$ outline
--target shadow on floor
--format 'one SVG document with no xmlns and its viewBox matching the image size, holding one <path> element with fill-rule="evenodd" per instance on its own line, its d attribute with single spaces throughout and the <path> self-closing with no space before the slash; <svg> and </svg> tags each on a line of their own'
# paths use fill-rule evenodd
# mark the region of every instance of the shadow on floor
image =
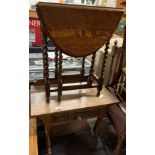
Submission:
<svg viewBox="0 0 155 155">
<path fill-rule="evenodd" d="M 105 141 L 106 139 L 106 142 L 112 150 L 115 148 L 117 142 L 117 138 L 111 126 L 110 122 L 106 119 L 104 119 L 101 128 L 101 133 L 96 150 L 91 150 L 92 137 L 92 133 L 93 127 L 95 123 L 95 120 L 93 120 L 89 121 L 89 122 L 91 129 L 92 130 L 87 130 L 76 133 L 66 135 L 57 137 L 51 139 L 52 147 L 52 155 L 107 155 L 106 151 L 104 149 L 103 144 Z M 45 155 L 45 137 L 44 130 L 42 127 L 38 133 L 38 139 L 39 155 Z"/>
</svg>

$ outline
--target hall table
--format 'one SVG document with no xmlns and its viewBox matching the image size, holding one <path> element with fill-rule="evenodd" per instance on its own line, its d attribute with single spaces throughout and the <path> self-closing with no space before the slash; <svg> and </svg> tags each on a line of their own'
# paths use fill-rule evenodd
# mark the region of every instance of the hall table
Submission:
<svg viewBox="0 0 155 155">
<path fill-rule="evenodd" d="M 113 96 L 104 86 L 99 97 L 96 97 L 96 90 L 95 88 L 78 90 L 64 91 L 63 93 L 61 102 L 57 102 L 57 93 L 55 92 L 51 93 L 51 98 L 50 103 L 47 104 L 46 100 L 45 91 L 42 89 L 40 90 L 36 88 L 32 90 L 30 96 L 31 100 L 30 109 L 30 117 L 33 118 L 40 118 L 43 122 L 45 128 L 46 142 L 46 151 L 47 155 L 51 155 L 52 154 L 51 149 L 51 141 L 50 137 L 51 132 L 50 131 L 52 127 L 52 126 L 63 123 L 71 122 L 80 119 L 84 119 L 97 117 L 98 118 L 96 122 L 93 135 L 92 148 L 96 147 L 100 130 L 100 125 L 102 121 L 102 118 L 105 117 L 108 109 L 112 104 L 116 104 L 120 102 L 119 101 L 115 96 Z"/>
</svg>

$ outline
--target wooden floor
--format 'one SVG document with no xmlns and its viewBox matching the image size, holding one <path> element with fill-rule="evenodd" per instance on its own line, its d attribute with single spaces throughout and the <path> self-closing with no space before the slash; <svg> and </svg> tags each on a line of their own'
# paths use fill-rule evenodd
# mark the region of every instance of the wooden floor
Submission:
<svg viewBox="0 0 155 155">
<path fill-rule="evenodd" d="M 35 118 L 31 118 L 29 121 L 29 155 L 38 155 L 38 147 L 37 134 L 36 119 Z"/>
</svg>

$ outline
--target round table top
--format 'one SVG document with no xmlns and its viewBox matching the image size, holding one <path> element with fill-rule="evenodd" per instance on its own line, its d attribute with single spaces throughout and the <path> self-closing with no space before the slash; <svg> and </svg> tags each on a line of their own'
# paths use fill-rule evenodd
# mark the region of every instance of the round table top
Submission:
<svg viewBox="0 0 155 155">
<path fill-rule="evenodd" d="M 62 4 L 50 3 L 40 2 L 36 5 L 37 7 L 37 12 L 43 26 L 45 32 L 50 38 L 57 48 L 62 52 L 70 56 L 78 57 L 82 57 L 87 56 L 94 53 L 99 49 L 110 39 L 118 24 L 124 12 L 120 9 L 110 8 L 98 7 L 88 6 L 76 5 Z"/>
</svg>

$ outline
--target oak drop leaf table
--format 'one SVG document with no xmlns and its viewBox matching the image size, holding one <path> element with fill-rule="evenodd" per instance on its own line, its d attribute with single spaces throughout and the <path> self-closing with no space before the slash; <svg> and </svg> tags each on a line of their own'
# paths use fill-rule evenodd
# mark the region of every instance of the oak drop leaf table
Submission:
<svg viewBox="0 0 155 155">
<path fill-rule="evenodd" d="M 44 68 L 44 82 L 46 94 L 46 100 L 48 104 L 50 101 L 50 92 L 57 92 L 57 100 L 61 102 L 61 96 L 64 91 L 79 89 L 97 88 L 95 93 L 98 98 L 102 89 L 102 85 L 104 84 L 104 74 L 108 51 L 111 38 L 117 26 L 121 19 L 123 12 L 121 9 L 111 8 L 98 7 L 78 5 L 73 5 L 51 3 L 39 2 L 36 6 L 36 10 L 41 23 L 42 39 L 43 66 Z M 62 64 L 63 62 L 63 53 L 70 56 L 77 58 L 82 58 L 81 70 L 80 74 L 63 75 L 63 68 Z M 54 78 L 49 78 L 49 70 L 48 49 L 47 38 L 49 37 L 56 47 L 55 52 L 55 74 Z M 100 76 L 98 77 L 94 75 L 94 69 L 96 53 L 105 43 L 105 50 L 104 57 L 102 61 L 102 65 L 98 67 L 100 67 Z M 85 61 L 86 57 L 92 55 L 91 65 L 88 76 L 85 73 Z M 73 83 L 69 86 L 64 85 L 64 84 Z M 52 89 L 53 85 L 57 88 Z M 80 83 L 84 81 L 86 83 Z"/>
</svg>

